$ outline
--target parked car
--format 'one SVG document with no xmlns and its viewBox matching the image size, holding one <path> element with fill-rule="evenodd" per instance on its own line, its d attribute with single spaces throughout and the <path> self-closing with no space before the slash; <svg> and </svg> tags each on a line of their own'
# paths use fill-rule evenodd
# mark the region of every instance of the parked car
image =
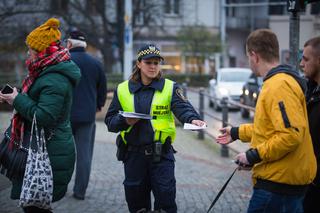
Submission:
<svg viewBox="0 0 320 213">
<path fill-rule="evenodd" d="M 227 97 L 229 99 L 236 101 L 240 101 L 240 96 L 242 93 L 242 88 L 244 84 L 249 78 L 252 72 L 250 69 L 244 68 L 222 68 L 217 70 L 216 79 L 211 79 L 209 82 L 209 92 L 210 96 L 209 101 L 209 106 L 214 108 L 216 110 L 221 110 L 221 101 L 223 97 Z M 232 105 L 228 105 L 229 108 L 237 109 L 239 107 Z"/>
<path fill-rule="evenodd" d="M 262 77 L 258 77 L 254 74 L 252 73 L 250 77 L 246 83 L 244 85 L 242 89 L 242 94 L 240 98 L 240 103 L 253 107 L 255 107 L 259 93 L 260 92 L 263 81 Z M 244 118 L 248 118 L 250 114 L 250 111 L 246 109 L 242 108 L 241 109 L 241 116 Z"/>
</svg>

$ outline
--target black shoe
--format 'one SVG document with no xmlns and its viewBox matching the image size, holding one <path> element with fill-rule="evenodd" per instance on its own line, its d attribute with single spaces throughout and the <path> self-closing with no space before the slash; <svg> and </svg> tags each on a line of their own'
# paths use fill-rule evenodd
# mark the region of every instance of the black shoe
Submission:
<svg viewBox="0 0 320 213">
<path fill-rule="evenodd" d="M 78 200 L 85 200 L 85 197 L 84 196 L 80 196 L 75 194 L 73 194 L 73 197 Z"/>
</svg>

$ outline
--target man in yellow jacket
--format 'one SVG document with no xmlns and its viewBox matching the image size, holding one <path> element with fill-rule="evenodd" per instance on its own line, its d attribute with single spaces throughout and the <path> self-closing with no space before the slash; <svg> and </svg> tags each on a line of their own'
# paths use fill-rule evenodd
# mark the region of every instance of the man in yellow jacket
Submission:
<svg viewBox="0 0 320 213">
<path fill-rule="evenodd" d="M 272 31 L 265 29 L 260 29 L 251 33 L 247 39 L 246 44 L 246 50 L 250 66 L 253 72 L 257 75 L 263 77 L 264 82 L 257 102 L 255 115 L 253 124 L 243 124 L 238 127 L 228 127 L 220 130 L 224 133 L 218 136 L 217 142 L 221 144 L 227 144 L 239 138 L 242 142 L 250 142 L 250 149 L 247 151 L 236 156 L 236 161 L 242 167 L 248 166 L 252 167 L 254 188 L 247 212 L 286 212 L 294 213 L 303 211 L 302 203 L 307 186 L 314 179 L 316 172 L 316 160 L 313 152 L 313 148 L 309 129 L 305 98 L 306 82 L 302 79 L 294 68 L 287 65 L 280 65 L 279 60 L 279 44 L 276 36 Z"/>
</svg>

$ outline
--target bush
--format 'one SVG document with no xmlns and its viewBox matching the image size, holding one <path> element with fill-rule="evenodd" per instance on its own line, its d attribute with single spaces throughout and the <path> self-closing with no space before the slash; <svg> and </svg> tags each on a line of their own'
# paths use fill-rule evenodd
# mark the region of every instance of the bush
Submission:
<svg viewBox="0 0 320 213">
<path fill-rule="evenodd" d="M 193 87 L 207 87 L 209 83 L 209 80 L 213 78 L 213 76 L 208 74 L 164 74 L 164 77 L 174 81 L 180 84 L 186 82 L 188 86 Z M 123 79 L 122 74 L 107 74 L 107 85 L 108 91 L 110 91 L 116 89 L 117 85 L 123 81 Z"/>
<path fill-rule="evenodd" d="M 183 82 L 187 83 L 187 86 L 194 87 L 207 87 L 209 84 L 209 80 L 213 78 L 213 76 L 208 74 L 165 74 L 164 77 L 174 81 L 180 84 L 185 83 Z"/>
<path fill-rule="evenodd" d="M 116 89 L 117 85 L 123 81 L 123 75 L 121 74 L 108 74 L 106 75 L 107 81 L 107 89 L 108 91 L 112 91 L 112 90 Z"/>
</svg>

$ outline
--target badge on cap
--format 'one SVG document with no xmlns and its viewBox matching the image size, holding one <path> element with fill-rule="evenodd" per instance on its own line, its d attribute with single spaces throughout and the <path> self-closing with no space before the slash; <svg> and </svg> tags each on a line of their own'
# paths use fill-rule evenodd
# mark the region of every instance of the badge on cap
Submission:
<svg viewBox="0 0 320 213">
<path fill-rule="evenodd" d="M 154 52 L 156 50 L 155 46 L 149 46 L 149 50 L 152 52 Z"/>
<path fill-rule="evenodd" d="M 181 88 L 177 88 L 176 91 L 177 96 L 182 100 L 186 102 L 187 102 L 188 99 L 183 95 L 183 90 Z"/>
</svg>

